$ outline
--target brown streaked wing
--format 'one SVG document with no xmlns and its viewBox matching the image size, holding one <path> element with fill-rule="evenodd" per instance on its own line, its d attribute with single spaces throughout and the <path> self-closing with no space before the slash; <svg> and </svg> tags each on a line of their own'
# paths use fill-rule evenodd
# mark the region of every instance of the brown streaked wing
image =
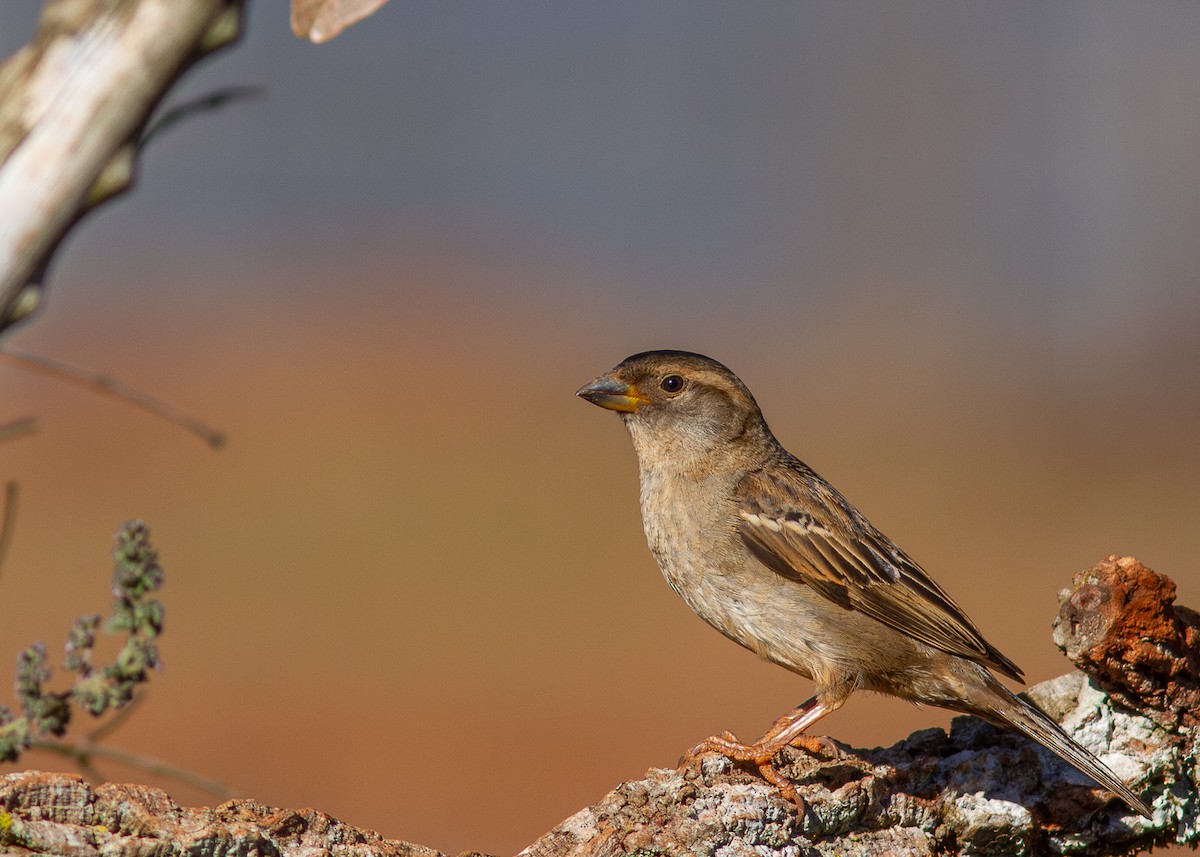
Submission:
<svg viewBox="0 0 1200 857">
<path fill-rule="evenodd" d="M 784 471 L 750 473 L 739 486 L 740 515 L 737 525 L 740 536 L 757 559 L 774 572 L 808 586 L 841 607 L 858 610 L 899 631 L 936 648 L 987 665 L 1016 680 L 1022 680 L 1021 670 L 984 639 L 974 624 L 926 572 L 877 529 L 832 487 L 797 460 Z"/>
</svg>

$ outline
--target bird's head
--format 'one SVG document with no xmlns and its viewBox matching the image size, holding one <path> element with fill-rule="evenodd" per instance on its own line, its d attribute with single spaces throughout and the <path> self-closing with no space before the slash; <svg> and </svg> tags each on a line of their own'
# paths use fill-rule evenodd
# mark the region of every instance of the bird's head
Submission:
<svg viewBox="0 0 1200 857">
<path fill-rule="evenodd" d="M 721 363 L 700 354 L 680 351 L 650 351 L 631 356 L 577 391 L 577 395 L 596 405 L 619 413 L 631 434 L 640 459 L 646 461 L 647 454 L 662 465 L 674 460 L 681 464 L 693 464 L 699 459 L 758 444 L 770 436 L 755 399 L 737 376 Z"/>
</svg>

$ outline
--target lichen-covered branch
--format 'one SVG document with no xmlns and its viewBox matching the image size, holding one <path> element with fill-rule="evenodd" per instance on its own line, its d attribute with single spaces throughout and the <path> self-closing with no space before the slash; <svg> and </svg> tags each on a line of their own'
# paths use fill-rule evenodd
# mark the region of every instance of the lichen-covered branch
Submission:
<svg viewBox="0 0 1200 857">
<path fill-rule="evenodd" d="M 0 212 L 0 332 L 32 313 L 40 301 L 45 271 L 56 247 L 71 226 L 95 205 L 124 191 L 132 183 L 141 131 L 155 107 L 183 72 L 202 57 L 233 41 L 239 32 L 242 2 L 235 0 L 47 0 L 35 39 L 0 66 Z"/>
<path fill-rule="evenodd" d="M 1111 557 L 1078 577 L 1063 594 L 1055 638 L 1082 670 L 1031 688 L 1030 696 L 1154 805 L 1154 821 L 1143 819 L 1054 756 L 1022 738 L 968 717 L 957 718 L 949 731 L 926 729 L 888 748 L 861 751 L 827 739 L 823 752 L 785 750 L 776 761 L 807 804 L 803 813 L 753 773 L 713 754 L 686 770 L 651 770 L 640 780 L 623 783 L 594 805 L 575 814 L 522 852 L 523 857 L 693 855 L 806 857 L 810 855 L 945 855 L 1132 854 L 1159 844 L 1200 842 L 1200 780 L 1196 760 L 1200 647 L 1200 616 L 1174 604 L 1174 584 L 1131 559 Z M 134 786 L 90 787 L 74 776 L 27 773 L 0 779 L 0 854 L 165 855 L 204 853 L 438 855 L 436 851 L 353 829 L 312 810 L 277 810 L 249 801 L 232 801 L 214 809 L 180 809 L 160 791 Z"/>
</svg>

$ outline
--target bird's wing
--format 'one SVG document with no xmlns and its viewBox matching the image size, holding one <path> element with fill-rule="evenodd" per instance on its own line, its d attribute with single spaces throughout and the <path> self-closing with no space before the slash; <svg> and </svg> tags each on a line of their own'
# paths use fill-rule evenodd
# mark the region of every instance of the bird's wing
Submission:
<svg viewBox="0 0 1200 857">
<path fill-rule="evenodd" d="M 809 587 L 843 608 L 860 611 L 895 629 L 933 647 L 990 666 L 1015 679 L 1022 680 L 1021 669 L 987 642 L 955 602 L 914 562 L 825 481 L 796 460 L 785 469 L 751 472 L 738 487 L 738 533 L 756 558 L 774 572 Z"/>
</svg>

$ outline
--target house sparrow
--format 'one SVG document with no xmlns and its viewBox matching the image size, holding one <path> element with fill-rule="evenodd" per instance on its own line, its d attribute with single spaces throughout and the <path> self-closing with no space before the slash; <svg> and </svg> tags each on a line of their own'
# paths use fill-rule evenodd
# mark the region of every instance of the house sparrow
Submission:
<svg viewBox="0 0 1200 857">
<path fill-rule="evenodd" d="M 1021 681 L 1021 669 L 984 639 L 974 624 L 927 573 L 813 470 L 783 448 L 770 431 L 751 392 L 727 367 L 703 355 L 676 351 L 653 351 L 634 355 L 576 392 L 581 398 L 619 414 L 631 436 L 639 464 L 641 508 L 648 544 L 668 583 L 700 617 L 730 639 L 768 660 L 816 682 L 816 695 L 779 720 L 755 744 L 742 744 L 729 733 L 703 741 L 688 756 L 712 751 L 757 765 L 763 777 L 796 801 L 794 786 L 773 767 L 773 757 L 821 718 L 840 707 L 854 690 L 870 690 L 973 715 L 1028 736 L 1105 786 L 1147 818 L 1151 809 L 1096 757 L 1073 740 L 1046 714 L 1007 690 L 989 670 Z"/>
</svg>

